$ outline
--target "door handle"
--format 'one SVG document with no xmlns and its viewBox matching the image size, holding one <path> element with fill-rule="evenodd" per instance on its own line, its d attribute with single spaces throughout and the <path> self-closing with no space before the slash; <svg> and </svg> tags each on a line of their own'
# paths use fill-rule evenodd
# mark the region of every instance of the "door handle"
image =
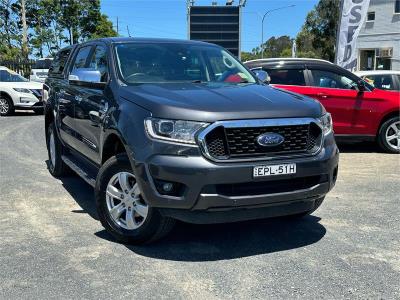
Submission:
<svg viewBox="0 0 400 300">
<path fill-rule="evenodd" d="M 322 93 L 318 93 L 317 96 L 321 98 L 325 99 L 329 97 L 327 94 Z"/>
</svg>

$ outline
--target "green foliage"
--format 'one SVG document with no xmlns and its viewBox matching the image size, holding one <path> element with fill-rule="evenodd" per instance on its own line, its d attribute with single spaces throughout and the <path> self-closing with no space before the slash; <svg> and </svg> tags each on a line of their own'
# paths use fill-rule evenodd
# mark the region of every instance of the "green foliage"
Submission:
<svg viewBox="0 0 400 300">
<path fill-rule="evenodd" d="M 335 55 L 336 34 L 338 25 L 340 12 L 339 9 L 340 0 L 320 0 L 313 10 L 309 12 L 306 18 L 305 23 L 296 38 L 297 52 L 297 57 L 312 58 L 322 58 L 333 62 Z M 292 41 L 289 36 L 272 37 L 264 43 L 264 58 L 281 57 L 292 57 Z M 261 46 L 253 49 L 251 53 L 247 52 L 242 52 L 242 61 L 261 58 Z"/>
<path fill-rule="evenodd" d="M 101 37 L 117 36 L 117 34 L 107 16 L 101 13 L 100 8 L 100 0 L 26 0 L 26 20 L 28 28 L 28 37 L 30 54 L 38 57 L 42 57 L 46 54 L 51 56 L 62 47 L 66 45 Z M 8 58 L 8 59 L 21 57 L 21 38 L 22 34 L 21 9 L 21 0 L 0 0 L 0 59 Z"/>
<path fill-rule="evenodd" d="M 307 34 L 307 37 L 311 42 L 314 54 L 322 58 L 333 62 L 335 57 L 335 51 L 336 37 L 340 13 L 340 0 L 320 0 L 314 9 L 307 15 L 305 23 L 302 30 L 303 34 Z M 310 47 L 306 52 L 312 49 Z"/>
</svg>

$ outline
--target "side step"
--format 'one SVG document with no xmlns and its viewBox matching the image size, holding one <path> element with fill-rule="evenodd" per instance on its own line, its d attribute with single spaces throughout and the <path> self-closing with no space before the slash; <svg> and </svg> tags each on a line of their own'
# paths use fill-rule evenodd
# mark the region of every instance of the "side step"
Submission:
<svg viewBox="0 0 400 300">
<path fill-rule="evenodd" d="M 96 183 L 95 174 L 97 174 L 89 169 L 92 169 L 88 166 L 87 168 L 83 168 L 81 167 L 85 165 L 84 163 L 80 163 L 80 160 L 76 158 L 71 155 L 68 156 L 62 155 L 62 159 L 64 163 L 76 173 L 84 180 L 90 185 L 94 188 Z"/>
</svg>

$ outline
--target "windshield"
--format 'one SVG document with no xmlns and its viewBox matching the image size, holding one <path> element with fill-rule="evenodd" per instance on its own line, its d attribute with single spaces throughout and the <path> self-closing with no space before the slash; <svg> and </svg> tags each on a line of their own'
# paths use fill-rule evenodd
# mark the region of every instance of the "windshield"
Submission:
<svg viewBox="0 0 400 300">
<path fill-rule="evenodd" d="M 33 69 L 49 69 L 51 65 L 52 61 L 52 59 L 40 59 L 42 60 L 37 60 L 34 65 Z"/>
<path fill-rule="evenodd" d="M 17 73 L 11 71 L 5 70 L 0 70 L 0 82 L 26 82 L 30 81 L 26 79 Z"/>
<path fill-rule="evenodd" d="M 218 82 L 235 84 L 242 83 L 256 83 L 255 79 L 231 54 L 219 47 L 177 43 L 126 43 L 116 45 L 115 49 L 120 77 L 126 84 L 150 83 L 191 82 L 195 83 L 210 82 Z"/>
</svg>

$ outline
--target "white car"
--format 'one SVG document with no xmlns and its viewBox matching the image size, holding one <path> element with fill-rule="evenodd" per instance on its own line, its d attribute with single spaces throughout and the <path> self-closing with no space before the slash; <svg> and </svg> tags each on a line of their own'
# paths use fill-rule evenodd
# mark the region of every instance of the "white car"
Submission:
<svg viewBox="0 0 400 300">
<path fill-rule="evenodd" d="M 400 71 L 386 70 L 377 70 L 375 71 L 361 71 L 355 72 L 355 74 L 374 86 L 379 89 L 387 90 L 392 91 L 400 91 Z"/>
<path fill-rule="evenodd" d="M 31 70 L 30 80 L 44 83 L 45 80 L 48 76 L 48 72 L 50 67 L 53 60 L 53 58 L 39 58 L 35 63 L 32 69 Z"/>
<path fill-rule="evenodd" d="M 42 95 L 43 83 L 33 82 L 26 79 L 17 73 L 12 71 L 5 67 L 0 67 L 0 116 L 4 116 L 13 114 L 15 109 L 22 110 L 32 110 L 38 114 L 42 114 L 44 108 L 42 100 Z"/>
</svg>

